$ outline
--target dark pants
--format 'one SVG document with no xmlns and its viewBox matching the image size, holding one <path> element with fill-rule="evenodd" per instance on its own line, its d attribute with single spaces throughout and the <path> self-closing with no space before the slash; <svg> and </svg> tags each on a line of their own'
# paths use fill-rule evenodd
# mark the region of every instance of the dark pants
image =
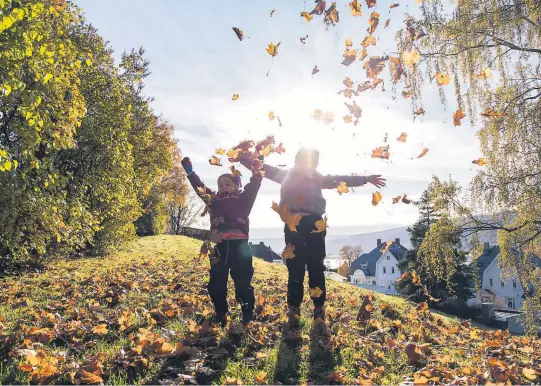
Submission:
<svg viewBox="0 0 541 386">
<path fill-rule="evenodd" d="M 247 240 L 225 240 L 216 245 L 216 255 L 210 257 L 211 264 L 210 273 L 210 279 L 208 285 L 208 291 L 215 308 L 216 314 L 225 314 L 228 312 L 227 295 L 227 285 L 229 273 L 230 273 L 235 285 L 236 298 L 239 302 L 243 312 L 253 312 L 255 300 L 254 295 L 254 290 L 250 283 L 254 272 L 252 265 L 252 253 Z"/>
<path fill-rule="evenodd" d="M 317 287 L 322 291 L 321 295 L 317 297 L 311 297 L 315 306 L 323 306 L 326 296 L 325 280 L 324 271 L 325 271 L 324 260 L 326 256 L 325 245 L 325 240 L 326 232 L 316 233 L 312 233 L 316 228 L 314 223 L 322 218 L 319 216 L 304 216 L 297 227 L 297 232 L 291 232 L 286 224 L 285 230 L 285 244 L 292 244 L 295 248 L 294 252 L 295 258 L 285 260 L 289 272 L 288 281 L 288 286 L 287 301 L 290 306 L 299 307 L 303 298 L 305 268 L 307 267 L 309 279 L 309 288 L 313 289 Z"/>
</svg>

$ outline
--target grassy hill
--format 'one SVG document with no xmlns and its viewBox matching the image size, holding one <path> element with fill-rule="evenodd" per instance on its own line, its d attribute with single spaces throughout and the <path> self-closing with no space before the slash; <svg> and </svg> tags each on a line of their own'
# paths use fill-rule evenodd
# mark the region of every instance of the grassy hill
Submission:
<svg viewBox="0 0 541 386">
<path fill-rule="evenodd" d="M 503 382 L 522 384 L 541 381 L 541 341 L 525 337 L 513 337 L 499 331 L 483 331 L 412 305 L 402 299 L 375 294 L 346 284 L 329 282 L 327 316 L 325 327 L 311 321 L 311 305 L 307 296 L 303 305 L 301 340 L 289 341 L 284 331 L 287 272 L 285 267 L 272 265 L 256 259 L 254 282 L 257 299 L 256 321 L 245 331 L 240 327 L 240 313 L 230 284 L 231 321 L 225 330 L 208 324 L 212 309 L 206 290 L 208 261 L 199 257 L 200 242 L 178 236 L 158 236 L 138 240 L 114 255 L 101 258 L 54 262 L 45 272 L 0 280 L 0 383 L 33 383 L 184 384 L 205 383 L 230 384 L 323 383 L 394 384 L 411 381 L 419 384 L 452 382 L 461 384 Z"/>
</svg>

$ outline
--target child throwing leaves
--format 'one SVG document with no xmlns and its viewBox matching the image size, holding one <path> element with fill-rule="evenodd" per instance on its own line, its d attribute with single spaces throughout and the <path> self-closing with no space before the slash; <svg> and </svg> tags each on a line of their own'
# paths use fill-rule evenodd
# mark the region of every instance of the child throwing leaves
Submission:
<svg viewBox="0 0 541 386">
<path fill-rule="evenodd" d="M 206 202 L 211 222 L 211 239 L 217 244 L 210 258 L 210 279 L 208 285 L 208 291 L 215 308 L 215 321 L 225 327 L 228 310 L 227 298 L 227 287 L 228 277 L 230 273 L 235 285 L 236 298 L 241 305 L 243 317 L 243 323 L 246 324 L 252 320 L 255 300 L 254 295 L 254 290 L 251 284 L 253 273 L 251 248 L 248 243 L 249 223 L 248 218 L 261 184 L 262 176 L 260 172 L 255 171 L 242 192 L 240 175 L 224 174 L 218 178 L 218 189 L 217 193 L 206 187 L 194 171 L 189 158 L 183 158 L 182 164 L 188 176 L 189 181 L 199 196 Z"/>
<path fill-rule="evenodd" d="M 362 176 L 324 176 L 316 170 L 319 160 L 319 152 L 315 149 L 300 148 L 295 159 L 295 166 L 289 170 L 284 170 L 268 165 L 263 165 L 264 175 L 269 179 L 281 184 L 280 203 L 280 209 L 287 208 L 292 212 L 287 214 L 291 218 L 300 219 L 295 231 L 291 230 L 289 225 L 285 225 L 285 236 L 286 250 L 293 251 L 294 257 L 286 259 L 288 271 L 288 286 L 287 299 L 289 308 L 288 312 L 289 326 L 293 329 L 299 329 L 300 307 L 303 298 L 305 267 L 308 271 L 310 295 L 314 304 L 314 320 L 323 319 L 325 315 L 324 306 L 326 295 L 324 260 L 326 256 L 325 245 L 326 230 L 317 228 L 316 224 L 326 211 L 326 202 L 322 194 L 322 189 L 335 189 L 343 181 L 350 187 L 362 186 L 368 182 L 378 187 L 385 187 L 385 180 L 380 175 Z M 250 167 L 249 160 L 241 158 L 241 162 L 245 167 Z"/>
</svg>

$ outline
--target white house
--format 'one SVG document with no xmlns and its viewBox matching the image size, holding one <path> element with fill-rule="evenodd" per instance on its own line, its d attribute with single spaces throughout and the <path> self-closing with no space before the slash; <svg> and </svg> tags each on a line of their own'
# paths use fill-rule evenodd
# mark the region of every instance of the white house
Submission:
<svg viewBox="0 0 541 386">
<path fill-rule="evenodd" d="M 467 303 L 473 305 L 488 302 L 495 304 L 496 308 L 502 309 L 517 310 L 521 310 L 524 300 L 524 289 L 518 279 L 518 275 L 513 275 L 514 278 L 502 280 L 501 270 L 498 264 L 498 259 L 500 252 L 499 246 L 490 246 L 489 242 L 484 242 L 483 254 L 476 260 L 479 267 L 480 281 L 481 286 L 475 297 Z"/>
<path fill-rule="evenodd" d="M 382 243 L 380 238 L 377 241 L 377 247 L 371 251 L 360 256 L 351 263 L 350 270 L 350 283 L 365 288 L 384 293 L 393 294 L 397 293 L 393 283 L 402 275 L 398 268 L 398 263 L 404 256 L 407 249 L 400 244 L 400 240 L 398 237 L 389 247 L 384 253 L 386 242 Z"/>
</svg>

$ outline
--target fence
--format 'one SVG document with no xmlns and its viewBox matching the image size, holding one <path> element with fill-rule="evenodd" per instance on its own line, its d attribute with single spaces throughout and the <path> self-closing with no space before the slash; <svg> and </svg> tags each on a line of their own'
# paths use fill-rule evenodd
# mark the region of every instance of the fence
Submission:
<svg viewBox="0 0 541 386">
<path fill-rule="evenodd" d="M 185 227 L 187 228 L 183 228 L 180 234 L 189 237 L 203 241 L 209 241 L 210 239 L 210 230 L 208 230 L 193 228 Z"/>
</svg>

